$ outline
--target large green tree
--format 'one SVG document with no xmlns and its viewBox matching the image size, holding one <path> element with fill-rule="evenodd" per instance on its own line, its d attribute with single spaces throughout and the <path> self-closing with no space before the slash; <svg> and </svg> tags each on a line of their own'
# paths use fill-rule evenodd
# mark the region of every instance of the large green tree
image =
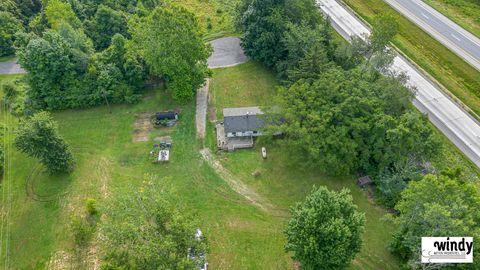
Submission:
<svg viewBox="0 0 480 270">
<path fill-rule="evenodd" d="M 313 27 L 303 24 L 288 23 L 287 28 L 282 37 L 280 45 L 284 51 L 284 57 L 280 61 L 276 63 L 276 68 L 280 78 L 287 79 L 291 81 L 296 81 L 296 78 L 288 78 L 288 73 L 300 67 L 300 62 L 306 58 L 314 58 L 325 62 L 329 62 L 329 56 L 333 51 L 334 45 L 330 35 L 330 25 L 326 22 Z M 313 70 L 311 74 L 315 74 Z"/>
<path fill-rule="evenodd" d="M 133 53 L 129 53 L 125 38 L 119 34 L 113 37 L 111 46 L 99 53 L 94 53 L 92 42 L 83 32 L 75 29 L 68 24 L 61 24 L 57 30 L 50 30 L 44 33 L 42 37 L 24 37 L 25 41 L 21 43 L 18 55 L 20 63 L 28 72 L 26 76 L 29 86 L 26 92 L 26 109 L 31 111 L 86 107 L 102 104 L 129 102 L 137 100 L 139 90 L 143 85 L 145 78 L 145 69 L 140 57 Z"/>
<path fill-rule="evenodd" d="M 357 211 L 357 207 L 354 203 L 349 191 L 345 189 L 338 193 L 331 191 L 324 187 L 320 187 L 313 190 L 311 194 L 307 196 L 304 202 L 297 204 L 292 210 L 292 216 L 288 224 L 286 231 L 287 241 L 286 250 L 294 253 L 293 258 L 301 263 L 302 269 L 311 270 L 316 269 L 335 270 L 347 268 L 355 256 L 360 250 L 362 242 L 362 234 L 364 230 L 365 219 L 364 214 Z"/>
<path fill-rule="evenodd" d="M 200 269 L 204 262 L 207 249 L 207 244 L 204 239 L 196 239 L 196 230 L 195 219 L 187 215 L 180 209 L 174 207 L 170 200 L 171 196 L 164 191 L 165 187 L 148 181 L 139 189 L 134 189 L 122 194 L 105 206 L 105 220 L 102 227 L 102 234 L 105 238 L 102 242 L 105 252 L 103 269 L 143 269 L 147 270 L 168 269 Z"/>
<path fill-rule="evenodd" d="M 407 89 L 396 84 L 395 87 L 383 87 L 389 82 L 382 79 L 372 82 L 364 79 L 360 69 L 348 71 L 333 67 L 325 70 L 313 79 L 302 79 L 289 87 L 281 89 L 282 105 L 284 120 L 282 128 L 291 146 L 307 155 L 309 162 L 328 173 L 337 174 L 346 174 L 360 171 L 375 174 L 387 167 L 393 166 L 395 162 L 412 156 L 418 158 L 429 158 L 438 152 L 439 144 L 426 123 L 427 119 L 415 112 L 411 112 L 404 104 L 389 100 L 390 95 L 381 92 L 390 91 L 400 91 L 405 94 L 407 103 L 411 96 Z"/>
<path fill-rule="evenodd" d="M 65 108 L 66 98 L 69 98 L 68 90 L 74 88 L 76 80 L 80 75 L 77 70 L 76 62 L 84 62 L 75 56 L 72 46 L 61 35 L 54 31 L 49 31 L 44 33 L 43 37 L 38 37 L 29 41 L 28 45 L 21 49 L 18 54 L 20 63 L 28 72 L 27 77 L 30 87 L 27 92 L 28 102 L 32 110 L 47 109 L 58 109 Z"/>
<path fill-rule="evenodd" d="M 102 50 L 106 48 L 110 45 L 111 39 L 116 33 L 126 36 L 127 34 L 127 17 L 123 12 L 114 10 L 111 8 L 104 5 L 100 5 L 95 14 L 94 18 L 90 21 L 86 21 L 86 26 L 87 32 L 94 42 L 97 50 Z"/>
<path fill-rule="evenodd" d="M 246 54 L 252 58 L 265 64 L 270 67 L 274 67 L 276 63 L 283 58 L 283 48 L 279 45 L 286 27 L 286 19 L 284 15 L 284 0 L 253 0 L 246 6 L 246 10 L 241 16 L 241 24 L 243 32 L 242 41 L 242 46 Z"/>
<path fill-rule="evenodd" d="M 158 6 L 149 16 L 137 20 L 131 25 L 132 45 L 145 60 L 150 69 L 151 75 L 162 77 L 166 80 L 168 89 L 172 92 L 173 96 L 176 100 L 185 101 L 191 99 L 194 95 L 197 89 L 203 84 L 208 73 L 208 69 L 206 61 L 210 54 L 210 47 L 204 43 L 197 20 L 193 14 L 184 8 L 173 5 Z"/>
<path fill-rule="evenodd" d="M 0 56 L 13 55 L 15 52 L 13 45 L 15 40 L 15 33 L 23 29 L 21 22 L 10 12 L 0 11 Z"/>
<path fill-rule="evenodd" d="M 456 178 L 452 178 L 452 175 L 443 175 L 439 176 L 427 175 L 420 181 L 412 181 L 402 193 L 402 197 L 396 208 L 399 212 L 399 216 L 395 219 L 398 225 L 398 229 L 394 236 L 391 246 L 396 253 L 409 260 L 410 268 L 417 269 L 423 269 L 420 263 L 421 245 L 421 237 L 450 236 L 470 236 L 476 239 L 480 236 L 480 211 L 478 207 L 480 203 L 480 190 L 477 183 L 471 183 Z M 480 262 L 474 259 L 474 264 L 459 266 L 455 269 L 478 269 Z M 474 245 L 474 253 L 479 252 L 478 245 Z"/>
<path fill-rule="evenodd" d="M 81 28 L 81 22 L 76 15 L 71 6 L 69 2 L 60 0 L 48 0 L 44 9 L 44 13 L 50 27 L 56 30 L 61 24 L 66 23 L 70 25 L 75 28 Z"/>
<path fill-rule="evenodd" d="M 311 0 L 244 0 L 237 9 L 237 23 L 239 27 L 243 32 L 242 41 L 242 45 L 247 55 L 256 60 L 261 62 L 270 67 L 275 67 L 279 62 L 284 61 L 292 47 L 286 47 L 287 44 L 282 43 L 285 33 L 291 30 L 296 30 L 293 25 L 301 25 L 307 28 L 315 29 L 323 20 L 320 14 L 317 10 L 315 1 Z M 323 33 L 318 32 L 320 36 Z"/>
<path fill-rule="evenodd" d="M 40 112 L 22 121 L 19 127 L 16 131 L 14 144 L 16 148 L 28 155 L 39 159 L 41 163 L 45 166 L 49 173 L 53 174 L 60 173 L 68 173 L 72 171 L 74 166 L 74 160 L 69 146 L 59 134 L 57 125 L 56 123 L 47 112 Z"/>
</svg>

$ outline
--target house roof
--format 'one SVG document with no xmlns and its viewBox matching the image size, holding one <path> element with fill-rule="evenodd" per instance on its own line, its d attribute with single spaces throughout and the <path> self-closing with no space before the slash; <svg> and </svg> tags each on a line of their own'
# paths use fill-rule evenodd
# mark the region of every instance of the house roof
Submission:
<svg viewBox="0 0 480 270">
<path fill-rule="evenodd" d="M 223 113 L 224 117 L 238 116 L 253 115 L 258 115 L 263 114 L 262 110 L 258 107 L 241 107 L 239 108 L 225 108 L 223 109 Z"/>
<path fill-rule="evenodd" d="M 226 133 L 240 132 L 253 131 L 257 131 L 261 129 L 265 126 L 265 121 L 258 115 L 263 115 L 263 112 L 257 107 L 245 107 L 243 108 L 228 108 L 224 109 L 224 127 Z"/>
</svg>

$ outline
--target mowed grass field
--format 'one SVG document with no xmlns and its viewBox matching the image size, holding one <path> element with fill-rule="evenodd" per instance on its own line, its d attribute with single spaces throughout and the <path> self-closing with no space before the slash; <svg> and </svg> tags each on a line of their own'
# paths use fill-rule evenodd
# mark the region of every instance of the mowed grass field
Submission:
<svg viewBox="0 0 480 270">
<path fill-rule="evenodd" d="M 363 238 L 364 244 L 362 250 L 356 258 L 350 269 L 400 269 L 400 261 L 387 250 L 388 241 L 395 227 L 391 222 L 383 218 L 387 211 L 376 206 L 366 193 L 357 186 L 354 178 L 349 176 L 338 178 L 328 177 L 313 169 L 304 167 L 302 160 L 296 159 L 296 155 L 290 155 L 288 150 L 279 143 L 257 144 L 255 148 L 250 150 L 241 150 L 230 153 L 218 153 L 217 157 L 227 169 L 249 186 L 285 212 L 296 203 L 302 201 L 312 189 L 314 185 L 327 187 L 338 191 L 344 188 L 350 189 L 355 202 L 361 211 L 365 213 L 367 218 L 366 231 Z M 276 89 L 278 85 L 273 74 L 258 63 L 251 61 L 236 67 L 216 70 L 210 84 L 210 107 L 217 108 L 217 117 L 221 117 L 221 109 L 228 107 L 257 106 L 267 106 L 275 104 Z M 214 150 L 215 142 L 213 125 L 210 125 L 208 145 Z M 260 149 L 263 145 L 267 147 L 268 156 L 267 160 L 262 159 Z M 257 178 L 251 175 L 257 171 L 261 173 Z M 283 224 L 288 220 L 285 216 Z"/>
<path fill-rule="evenodd" d="M 399 24 L 399 32 L 393 42 L 399 49 L 444 86 L 456 97 L 464 103 L 477 114 L 480 115 L 480 72 L 472 67 L 444 46 L 397 12 L 382 0 L 344 0 L 344 2 L 369 23 L 373 22 L 375 16 L 388 13 L 393 14 L 396 20 Z"/>
<path fill-rule="evenodd" d="M 428 4 L 447 17 L 468 31 L 472 33 L 478 37 L 480 37 L 480 2 L 476 0 L 423 0 Z"/>
</svg>

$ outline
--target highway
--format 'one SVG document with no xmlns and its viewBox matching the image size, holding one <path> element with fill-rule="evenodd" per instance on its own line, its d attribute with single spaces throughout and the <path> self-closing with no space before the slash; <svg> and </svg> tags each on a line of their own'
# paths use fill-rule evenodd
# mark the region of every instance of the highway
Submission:
<svg viewBox="0 0 480 270">
<path fill-rule="evenodd" d="M 400 13 L 425 31 L 478 70 L 480 70 L 480 39 L 462 28 L 440 13 L 422 1 L 420 0 L 383 0 Z"/>
<path fill-rule="evenodd" d="M 427 114 L 431 122 L 443 133 L 475 164 L 480 167 L 480 124 L 439 89 L 439 87 L 425 76 L 402 56 L 398 55 L 389 69 L 394 72 L 404 72 L 410 77 L 406 85 L 415 90 L 416 96 L 412 103 L 422 112 Z M 370 34 L 369 28 L 361 22 L 361 20 L 351 13 L 343 6 L 334 0 L 317 0 L 317 3 L 323 13 L 329 17 L 333 27 L 347 40 L 354 36 L 366 37 Z"/>
</svg>

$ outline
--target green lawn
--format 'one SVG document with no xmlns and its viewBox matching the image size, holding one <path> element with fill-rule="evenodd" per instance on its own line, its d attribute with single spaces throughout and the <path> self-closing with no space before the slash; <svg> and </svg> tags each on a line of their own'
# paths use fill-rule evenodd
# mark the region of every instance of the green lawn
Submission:
<svg viewBox="0 0 480 270">
<path fill-rule="evenodd" d="M 472 33 L 478 37 L 480 37 L 480 2 L 473 0 L 423 0 L 428 4 L 459 25 L 468 31 Z"/>
<path fill-rule="evenodd" d="M 431 37 L 414 24 L 398 13 L 382 0 L 343 0 L 348 5 L 364 19 L 371 23 L 376 15 L 381 14 L 389 13 L 393 14 L 400 27 L 399 32 L 393 42 L 399 49 L 448 89 L 450 92 L 464 103 L 476 113 L 480 116 L 480 73 L 437 41 Z"/>
<path fill-rule="evenodd" d="M 221 117 L 223 108 L 234 107 L 240 107 L 257 106 L 261 105 L 265 106 L 274 104 L 273 98 L 275 94 L 278 83 L 274 74 L 269 70 L 258 63 L 250 60 L 249 62 L 232 68 L 220 69 L 213 70 L 214 74 L 210 86 L 210 99 L 211 107 L 215 108 L 217 112 L 217 117 Z"/>
</svg>

